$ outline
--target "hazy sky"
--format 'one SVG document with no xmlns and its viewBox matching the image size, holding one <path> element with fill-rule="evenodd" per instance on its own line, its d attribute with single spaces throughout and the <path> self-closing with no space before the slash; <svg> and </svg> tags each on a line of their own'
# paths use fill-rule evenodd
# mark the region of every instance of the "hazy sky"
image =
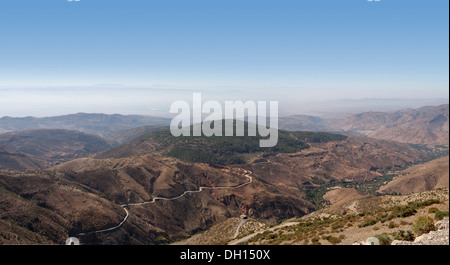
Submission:
<svg viewBox="0 0 450 265">
<path fill-rule="evenodd" d="M 164 108 L 169 102 L 199 91 L 212 98 L 223 96 L 237 100 L 257 99 L 280 100 L 280 105 L 294 102 L 351 98 L 448 98 L 449 74 L 449 0 L 382 0 L 378 2 L 363 0 L 133 0 L 81 0 L 75 3 L 64 0 L 0 0 L 0 116 L 40 115 L 86 111 L 128 113 L 144 113 L 154 108 Z"/>
</svg>

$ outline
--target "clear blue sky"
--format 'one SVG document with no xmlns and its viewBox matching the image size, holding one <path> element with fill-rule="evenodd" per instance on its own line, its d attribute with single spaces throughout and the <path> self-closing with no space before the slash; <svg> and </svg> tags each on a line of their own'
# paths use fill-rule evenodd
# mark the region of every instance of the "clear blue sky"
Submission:
<svg viewBox="0 0 450 265">
<path fill-rule="evenodd" d="M 382 0 L 378 2 L 363 0 L 137 0 L 82 0 L 78 2 L 63 0 L 0 0 L 0 89 L 47 87 L 62 89 L 74 89 L 78 87 L 128 87 L 224 91 L 259 91 L 267 97 L 317 99 L 380 97 L 448 97 L 449 71 L 449 0 Z"/>
</svg>

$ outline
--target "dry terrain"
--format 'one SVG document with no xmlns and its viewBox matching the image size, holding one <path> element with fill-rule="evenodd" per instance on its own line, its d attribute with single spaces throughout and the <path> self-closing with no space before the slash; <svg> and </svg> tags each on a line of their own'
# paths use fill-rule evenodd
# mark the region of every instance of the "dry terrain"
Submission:
<svg viewBox="0 0 450 265">
<path fill-rule="evenodd" d="M 77 158 L 89 156 L 97 152 L 110 148 L 111 146 L 107 141 L 98 136 L 86 134 L 78 131 L 74 131 L 59 129 L 37 129 L 33 130 L 16 131 L 0 134 L 0 145 L 16 152 L 23 153 L 30 157 L 34 158 L 35 160 L 42 161 L 41 168 L 45 168 L 53 166 L 60 163 L 69 161 Z M 19 168 L 9 167 L 9 169 L 23 169 Z M 25 169 L 33 169 L 33 167 L 29 167 Z"/>
<path fill-rule="evenodd" d="M 432 144 L 449 145 L 449 104 L 436 106 L 427 106 L 416 109 L 407 109 L 390 112 L 366 112 L 355 114 L 342 114 L 325 117 L 319 117 L 299 115 L 280 118 L 280 128 L 290 130 L 309 130 L 318 131 L 341 132 L 357 135 L 362 135 L 379 139 L 393 140 L 401 142 L 417 144 Z"/>
<path fill-rule="evenodd" d="M 11 229 L 4 229 L 0 241 L 5 244 L 52 243 L 61 244 L 69 236 L 79 236 L 83 244 L 160 244 L 169 243 L 207 229 L 215 224 L 244 213 L 269 222 L 277 221 L 275 217 L 300 216 L 309 212 L 313 209 L 312 205 L 301 199 L 301 193 L 288 191 L 254 180 L 248 185 L 240 185 L 249 181 L 244 170 L 237 168 L 227 168 L 205 164 L 195 164 L 183 162 L 176 159 L 157 155 L 146 155 L 117 159 L 79 159 L 58 166 L 46 171 L 25 171 L 4 170 L 0 171 L 0 217 L 2 225 Z M 201 187 L 212 187 L 201 192 L 188 194 L 176 200 L 160 200 L 151 204 L 138 204 L 150 201 L 154 198 L 174 198 L 188 191 L 197 191 Z M 103 230 L 118 226 L 128 214 L 126 221 L 119 228 L 103 233 L 91 233 L 92 231 Z M 124 210 L 121 206 L 130 203 L 136 204 Z M 214 187 L 238 187 L 234 189 L 214 189 Z"/>
<path fill-rule="evenodd" d="M 45 163 L 41 160 L 37 158 L 32 157 L 29 155 L 22 153 L 10 150 L 0 145 L 0 169 L 15 169 L 19 170 L 32 169 L 38 169 L 43 167 Z"/>
<path fill-rule="evenodd" d="M 414 193 L 439 188 L 449 188 L 449 156 L 444 156 L 446 157 L 439 158 L 426 163 L 414 166 L 399 173 L 399 175 L 395 179 L 379 189 L 379 193 L 394 194 L 405 194 Z"/>
<path fill-rule="evenodd" d="M 449 208 L 448 189 L 439 189 L 410 195 L 396 196 L 387 195 L 380 197 L 368 197 L 342 204 L 342 203 L 320 210 L 297 219 L 290 219 L 278 225 L 268 227 L 261 223 L 261 229 L 257 229 L 252 233 L 239 235 L 238 240 L 221 235 L 231 235 L 236 225 L 237 220 L 228 220 L 224 223 L 233 223 L 234 225 L 219 224 L 221 234 L 208 231 L 204 233 L 210 242 L 215 238 L 228 239 L 228 244 L 241 244 L 258 245 L 262 244 L 277 245 L 303 245 L 307 244 L 324 245 L 356 245 L 364 244 L 368 238 L 381 235 L 386 236 L 392 241 L 397 237 L 398 231 L 409 231 L 413 230 L 412 226 L 419 216 L 428 216 L 433 219 L 437 216 L 436 212 L 446 212 L 447 216 Z M 203 244 L 207 238 L 200 236 L 182 242 L 189 244 Z M 351 210 L 352 206 L 357 212 Z"/>
</svg>

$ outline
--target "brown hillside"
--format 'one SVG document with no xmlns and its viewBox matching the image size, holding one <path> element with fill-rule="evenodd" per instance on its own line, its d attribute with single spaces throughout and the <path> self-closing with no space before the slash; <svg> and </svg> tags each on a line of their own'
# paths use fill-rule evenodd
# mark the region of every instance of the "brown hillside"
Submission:
<svg viewBox="0 0 450 265">
<path fill-rule="evenodd" d="M 2 232 L 0 236 L 0 242 L 17 244 L 46 242 L 61 244 L 70 236 L 78 236 L 84 244 L 159 244 L 186 237 L 231 217 L 237 217 L 244 213 L 256 218 L 271 222 L 291 216 L 301 216 L 311 211 L 312 205 L 300 199 L 303 195 L 298 191 L 286 191 L 274 186 L 263 183 L 255 179 L 247 185 L 238 188 L 230 189 L 249 181 L 243 169 L 215 167 L 204 164 L 185 163 L 173 158 L 154 155 L 146 155 L 119 159 L 79 159 L 55 167 L 48 171 L 32 171 L 24 172 L 0 170 L 0 210 Z M 189 193 L 175 200 L 166 200 L 158 199 L 155 203 L 120 207 L 124 204 L 150 202 L 156 197 L 169 198 L 178 197 L 186 191 L 197 191 L 202 187 L 231 187 L 220 189 L 209 189 L 196 193 Z M 118 226 L 122 221 L 123 225 L 107 232 L 89 233 Z M 129 214 L 124 222 L 127 211 Z"/>
<path fill-rule="evenodd" d="M 348 137 L 347 139 L 339 142 L 316 143 L 310 148 L 294 154 L 280 154 L 256 160 L 254 163 L 246 164 L 243 167 L 253 171 L 259 180 L 276 185 L 282 186 L 286 189 L 298 189 L 299 187 L 318 186 L 333 182 L 363 182 L 371 180 L 380 176 L 380 173 L 376 170 L 401 167 L 413 162 L 420 160 L 423 154 L 419 151 L 406 144 L 396 142 L 360 137 Z"/>
<path fill-rule="evenodd" d="M 76 131 L 57 129 L 38 129 L 34 130 L 30 130 L 18 131 L 0 134 L 0 144 L 11 150 L 18 152 L 24 153 L 30 156 L 36 157 L 41 160 L 45 161 L 44 167 L 49 167 L 59 163 L 66 162 L 76 158 L 85 157 L 89 155 L 109 148 L 110 146 L 107 142 L 98 136 L 88 134 Z"/>
<path fill-rule="evenodd" d="M 368 196 L 366 196 L 361 194 L 356 190 L 352 188 L 338 188 L 328 191 L 322 198 L 331 203 L 331 205 L 336 205 L 345 203 L 351 201 L 364 198 Z"/>
<path fill-rule="evenodd" d="M 0 169 L 14 169 L 18 170 L 33 169 L 38 169 L 43 167 L 44 163 L 38 159 L 30 157 L 30 156 L 23 153 L 11 151 L 4 147 L 0 145 Z"/>
<path fill-rule="evenodd" d="M 330 132 L 344 132 L 349 134 L 366 136 L 380 139 L 393 140 L 401 142 L 417 144 L 449 144 L 449 104 L 422 107 L 417 109 L 408 109 L 392 112 L 386 112 L 376 111 L 370 112 L 342 114 L 324 117 L 319 117 L 299 115 L 280 118 L 279 128 L 289 130 L 327 131 Z"/>
<path fill-rule="evenodd" d="M 379 189 L 379 193 L 396 194 L 407 194 L 420 192 L 440 188 L 449 188 L 449 156 L 447 156 L 442 158 L 436 159 L 426 163 L 414 166 L 404 171 L 400 172 L 400 176 Z"/>
<path fill-rule="evenodd" d="M 339 118 L 329 119 L 326 122 L 329 129 L 338 131 L 345 130 L 343 131 L 356 132 L 371 137 L 380 139 L 393 140 L 401 142 L 420 144 L 449 144 L 449 104 L 437 106 L 429 106 L 416 109 L 410 109 L 393 112 L 369 112 L 358 114 L 345 115 Z"/>
</svg>

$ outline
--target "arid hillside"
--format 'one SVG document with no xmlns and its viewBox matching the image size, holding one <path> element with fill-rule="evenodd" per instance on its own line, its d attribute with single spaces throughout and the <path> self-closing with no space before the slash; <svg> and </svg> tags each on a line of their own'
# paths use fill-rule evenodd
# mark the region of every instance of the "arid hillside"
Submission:
<svg viewBox="0 0 450 265">
<path fill-rule="evenodd" d="M 250 219 L 241 226 L 238 218 L 233 218 L 218 224 L 207 231 L 174 244 L 192 244 L 196 245 L 214 242 L 231 245 L 366 245 L 369 238 L 376 237 L 382 245 L 391 245 L 395 240 L 411 242 L 415 240 L 420 242 L 421 236 L 429 230 L 423 231 L 418 224 L 418 219 L 425 217 L 433 224 L 448 215 L 449 206 L 448 189 L 437 189 L 430 191 L 408 195 L 398 196 L 387 195 L 379 197 L 371 196 L 333 205 L 299 218 L 292 218 L 276 225 L 268 225 L 260 220 Z M 433 241 L 439 244 L 448 244 L 448 232 L 447 235 Z M 437 230 L 434 226 L 430 226 L 430 231 Z"/>
<path fill-rule="evenodd" d="M 408 109 L 392 112 L 366 112 L 355 114 L 342 114 L 324 117 L 319 117 L 300 115 L 280 118 L 280 128 L 288 130 L 306 130 L 335 132 L 366 136 L 379 139 L 383 139 L 416 144 L 428 144 L 449 145 L 449 104 L 422 107 L 417 109 Z"/>
<path fill-rule="evenodd" d="M 233 240 L 241 232 L 248 237 L 260 229 L 269 229 L 270 240 L 263 236 L 252 243 L 275 243 L 274 229 L 292 227 L 292 222 L 283 222 L 281 227 L 273 227 L 283 219 L 301 218 L 313 214 L 337 215 L 340 220 L 346 215 L 357 215 L 351 219 L 360 224 L 367 221 L 368 215 L 358 216 L 363 211 L 386 211 L 378 215 L 393 213 L 393 209 L 369 208 L 381 202 L 376 191 L 394 178 L 393 185 L 404 176 L 416 176 L 414 186 L 430 189 L 445 186 L 445 177 L 440 174 L 448 165 L 448 158 L 422 164 L 428 173 L 424 175 L 420 169 L 403 169 L 448 154 L 448 147 L 406 144 L 396 141 L 323 132 L 291 131 L 280 130 L 278 146 L 263 149 L 258 146 L 259 137 L 173 137 L 166 127 L 144 127 L 116 134 L 116 141 L 125 143 L 107 150 L 109 143 L 99 137 L 79 132 L 47 129 L 12 132 L 0 135 L 0 167 L 17 170 L 0 169 L 0 244 L 62 244 L 70 236 L 78 236 L 83 244 L 168 244 L 199 234 L 189 242 L 220 244 Z M 286 242 L 296 244 L 310 235 L 293 238 L 290 231 Z M 313 241 L 323 243 L 332 242 L 325 238 Z M 330 225 L 335 221 L 321 220 Z M 130 139 L 144 132 L 134 140 Z"/>
<path fill-rule="evenodd" d="M 399 173 L 395 179 L 379 189 L 379 193 L 394 194 L 407 194 L 420 192 L 438 188 L 449 188 L 449 155 L 426 163 L 417 165 L 410 168 Z"/>
<path fill-rule="evenodd" d="M 0 144 L 8 149 L 28 155 L 44 162 L 41 164 L 42 168 L 50 167 L 60 163 L 66 162 L 76 158 L 85 157 L 100 151 L 110 148 L 111 146 L 107 141 L 98 136 L 88 134 L 77 131 L 73 131 L 60 129 L 38 129 L 34 130 L 30 130 L 18 131 L 0 134 Z M 33 167 L 28 167 L 25 169 L 33 169 Z"/>
<path fill-rule="evenodd" d="M 14 169 L 18 170 L 33 169 L 38 169 L 43 167 L 44 161 L 32 157 L 26 154 L 18 152 L 12 151 L 0 145 L 0 169 Z"/>
<path fill-rule="evenodd" d="M 25 172 L 6 170 L 0 171 L 0 202 L 2 226 L 10 228 L 2 231 L 0 242 L 16 244 L 48 242 L 60 244 L 70 236 L 78 236 L 84 244 L 156 244 L 167 243 L 194 234 L 198 231 L 207 229 L 216 223 L 246 213 L 269 222 L 274 222 L 279 218 L 303 215 L 311 211 L 314 206 L 301 199 L 301 192 L 285 191 L 275 186 L 265 184 L 255 179 L 250 182 L 244 170 L 236 168 L 226 168 L 201 164 L 186 163 L 176 159 L 154 155 L 146 155 L 119 159 L 79 159 L 58 166 L 47 171 L 31 171 Z M 96 233 L 96 231 L 117 227 L 109 231 Z M 208 187 L 199 193 L 200 187 Z"/>
<path fill-rule="evenodd" d="M 380 176 L 379 170 L 390 169 L 403 166 L 420 160 L 424 154 L 423 152 L 403 143 L 353 136 L 341 141 L 333 141 L 322 143 L 311 143 L 311 147 L 296 153 L 288 154 L 280 154 L 273 156 L 262 157 L 242 166 L 252 171 L 262 180 L 266 182 L 279 184 L 287 188 L 299 188 L 313 186 L 318 186 L 335 182 L 363 182 L 375 179 Z"/>
<path fill-rule="evenodd" d="M 419 144 L 449 144 L 449 104 L 444 105 L 423 107 L 422 108 L 409 110 L 403 110 L 391 113 L 385 112 L 368 112 L 336 119 L 328 123 L 329 128 L 341 129 L 345 131 L 353 131 L 374 138 L 392 140 L 403 142 Z"/>
</svg>

